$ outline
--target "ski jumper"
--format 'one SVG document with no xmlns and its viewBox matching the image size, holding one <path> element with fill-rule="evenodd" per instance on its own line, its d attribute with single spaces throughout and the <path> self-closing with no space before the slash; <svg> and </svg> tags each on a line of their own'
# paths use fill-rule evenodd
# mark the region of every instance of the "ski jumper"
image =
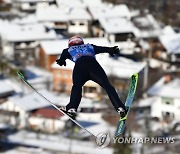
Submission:
<svg viewBox="0 0 180 154">
<path fill-rule="evenodd" d="M 124 104 L 123 104 L 118 95 L 114 87 L 111 85 L 105 72 L 95 58 L 95 55 L 101 53 L 109 53 L 113 50 L 112 49 L 111 47 L 106 47 L 98 46 L 91 44 L 85 44 L 81 45 L 71 46 L 70 48 L 64 49 L 61 55 L 60 60 L 61 62 L 65 63 L 65 59 L 69 59 L 76 63 L 75 64 L 72 77 L 73 81 L 73 84 L 70 97 L 70 103 L 66 105 L 67 110 L 73 108 L 77 110 L 81 100 L 82 94 L 82 86 L 89 80 L 91 80 L 97 83 L 104 89 L 105 89 L 115 109 L 118 110 L 119 107 L 125 108 Z"/>
</svg>

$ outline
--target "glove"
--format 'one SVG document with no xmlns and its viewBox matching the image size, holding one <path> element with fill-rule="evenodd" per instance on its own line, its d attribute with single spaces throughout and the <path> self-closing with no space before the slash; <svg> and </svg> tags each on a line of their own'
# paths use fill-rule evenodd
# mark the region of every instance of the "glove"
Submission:
<svg viewBox="0 0 180 154">
<path fill-rule="evenodd" d="M 120 53 L 120 51 L 118 47 L 119 46 L 116 46 L 112 47 L 109 53 L 111 56 L 115 56 L 115 55 Z"/>
<path fill-rule="evenodd" d="M 61 59 L 57 59 L 56 62 L 58 65 L 63 66 L 63 65 L 66 66 L 66 61 Z"/>
</svg>

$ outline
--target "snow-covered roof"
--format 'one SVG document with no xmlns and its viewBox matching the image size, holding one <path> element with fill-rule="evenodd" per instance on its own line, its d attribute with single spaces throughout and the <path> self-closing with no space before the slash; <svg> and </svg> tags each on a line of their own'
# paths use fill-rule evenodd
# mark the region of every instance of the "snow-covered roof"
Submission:
<svg viewBox="0 0 180 154">
<path fill-rule="evenodd" d="M 149 23 L 151 22 L 147 20 L 149 19 L 145 16 L 141 16 L 139 17 L 140 16 L 136 17 L 133 19 L 138 26 L 145 27 L 149 27 L 151 23 Z"/>
<path fill-rule="evenodd" d="M 149 61 L 149 66 L 152 68 L 158 68 L 163 66 L 161 65 L 167 65 L 167 63 L 161 63 L 163 62 L 154 58 L 151 58 Z"/>
<path fill-rule="evenodd" d="M 11 22 L 1 20 L 0 23 L 0 34 L 2 38 L 3 39 L 12 42 L 29 41 L 45 40 L 48 39 L 55 39 L 57 38 L 56 34 L 54 30 L 52 30 L 48 32 L 46 32 L 45 27 L 43 24 L 36 24 L 22 25 L 18 25 Z"/>
<path fill-rule="evenodd" d="M 38 22 L 37 18 L 36 18 L 35 14 L 32 14 L 28 15 L 22 18 L 16 18 L 12 20 L 12 23 L 19 24 L 37 24 Z"/>
<path fill-rule="evenodd" d="M 155 102 L 157 98 L 155 97 L 147 97 L 149 98 L 144 98 L 139 100 L 137 106 L 140 107 L 149 107 Z"/>
<path fill-rule="evenodd" d="M 2 79 L 4 80 L 0 80 L 0 95 L 2 95 L 6 93 L 9 93 L 14 91 L 14 89 L 10 83 L 8 82 L 11 82 L 7 79 Z"/>
<path fill-rule="evenodd" d="M 94 108 L 98 109 L 107 108 L 108 107 L 107 104 L 105 104 L 101 102 L 96 102 L 91 99 L 85 98 L 83 97 L 80 104 L 80 108 Z"/>
<path fill-rule="evenodd" d="M 58 55 L 62 53 L 63 49 L 67 48 L 68 46 L 68 39 L 63 39 L 61 40 L 53 40 L 45 41 L 41 41 L 40 44 L 44 50 L 47 55 Z M 84 42 L 87 43 L 103 46 L 109 46 L 109 43 L 107 39 L 105 38 L 84 38 Z"/>
<path fill-rule="evenodd" d="M 7 124 L 1 123 L 0 124 L 0 130 L 4 130 L 10 128 L 11 126 Z"/>
<path fill-rule="evenodd" d="M 63 8 L 64 7 L 73 7 L 80 8 L 80 7 L 84 8 L 90 6 L 99 6 L 103 5 L 102 0 L 90 0 L 92 1 L 86 0 L 64 0 L 66 1 L 62 0 L 56 0 L 56 2 L 58 6 Z"/>
<path fill-rule="evenodd" d="M 149 24 L 150 23 L 153 27 L 153 28 L 157 29 L 161 29 L 160 24 L 154 17 L 152 14 L 148 14 L 146 17 Z"/>
<path fill-rule="evenodd" d="M 161 29 L 160 25 L 156 19 L 151 15 L 153 14 L 148 14 L 144 16 L 138 16 L 133 18 L 133 21 L 134 23 L 137 27 L 139 35 L 138 37 L 142 38 L 157 37 L 161 34 Z"/>
<path fill-rule="evenodd" d="M 28 111 L 29 111 L 45 107 L 50 106 L 50 104 L 37 94 L 34 92 L 32 93 L 26 94 L 21 96 L 17 95 L 12 97 L 10 97 L 8 101 L 9 101 L 15 104 L 23 109 L 23 110 Z M 53 94 L 49 92 L 46 90 L 41 90 L 40 93 L 52 101 L 52 102 L 57 101 Z"/>
<path fill-rule="evenodd" d="M 151 95 L 155 96 L 155 95 L 163 97 L 178 98 L 180 98 L 180 79 L 177 79 L 179 78 L 173 80 L 168 83 L 165 83 L 165 77 L 163 77 L 148 90 L 148 94 Z"/>
<path fill-rule="evenodd" d="M 170 35 L 175 34 L 175 32 L 173 28 L 169 25 L 168 25 L 164 27 L 162 31 L 162 34 L 169 34 Z"/>
<path fill-rule="evenodd" d="M 16 0 L 16 2 L 22 2 L 22 3 L 24 2 L 28 3 L 32 3 L 45 2 L 54 2 L 54 0 Z"/>
<path fill-rule="evenodd" d="M 99 38 L 85 38 L 84 41 L 86 43 L 97 45 L 102 46 L 110 46 L 110 44 L 108 40 L 106 39 L 108 38 L 101 38 L 97 37 Z"/>
<path fill-rule="evenodd" d="M 107 33 L 130 33 L 130 32 L 134 33 L 135 26 L 133 24 L 130 20 L 124 18 L 120 18 L 118 17 L 116 18 L 100 18 L 99 20 L 101 25 Z"/>
<path fill-rule="evenodd" d="M 62 0 L 56 0 L 57 5 L 62 8 L 69 7 L 73 7 L 80 8 L 78 7 L 85 8 L 86 7 L 84 3 L 80 0 L 64 0 L 66 1 Z"/>
<path fill-rule="evenodd" d="M 121 57 L 119 59 L 115 60 L 111 58 L 110 58 L 108 54 L 100 54 L 96 56 L 97 60 L 101 65 L 104 69 L 107 74 L 108 75 L 112 75 L 121 78 L 129 78 L 132 74 L 137 73 L 138 73 L 147 65 L 143 62 L 135 62 L 129 59 Z"/>
<path fill-rule="evenodd" d="M 63 8 L 52 6 L 45 7 L 39 6 L 38 8 L 37 6 L 36 16 L 37 14 L 37 19 L 40 21 L 44 21 L 61 22 L 67 22 L 73 20 L 91 20 L 91 16 L 90 15 L 85 8 L 75 8 L 67 7 Z"/>
<path fill-rule="evenodd" d="M 109 5 L 91 6 L 89 8 L 91 15 L 92 13 L 93 19 L 97 20 L 103 18 L 111 18 L 124 17 L 129 19 L 131 16 L 131 14 L 129 8 L 126 6 L 128 5 L 123 4 L 112 6 Z"/>
<path fill-rule="evenodd" d="M 28 111 L 45 107 L 50 106 L 50 104 L 40 96 L 34 92 L 32 93 L 33 92 L 26 94 L 25 94 L 22 96 L 17 95 L 9 98 L 9 102 L 10 101 L 14 103 L 22 108 L 26 111 Z M 51 92 L 47 90 L 43 89 L 44 90 L 38 90 L 39 94 L 40 93 L 48 99 L 53 103 L 56 105 L 65 106 L 69 103 L 69 95 L 62 94 Z M 93 101 L 92 99 L 86 98 L 83 97 L 81 101 L 80 107 L 85 108 L 105 108 L 106 106 L 105 104 L 101 104 Z"/>
<path fill-rule="evenodd" d="M 148 42 L 142 39 L 139 41 L 140 46 L 144 47 L 143 48 L 143 49 L 148 50 L 150 49 L 150 46 Z"/>
<path fill-rule="evenodd" d="M 58 55 L 62 53 L 63 49 L 67 48 L 68 46 L 68 39 L 65 39 L 61 40 L 55 40 L 51 41 L 53 40 L 41 41 L 40 44 L 41 46 L 47 55 Z"/>
<path fill-rule="evenodd" d="M 10 97 L 9 100 L 11 102 L 12 102 L 20 107 L 26 111 L 29 111 L 50 106 L 50 104 L 40 96 L 34 92 L 30 92 L 32 93 L 25 94 L 21 96 L 18 95 Z M 39 94 L 40 93 L 53 103 L 56 105 L 61 106 L 66 106 L 69 102 L 69 95 L 62 94 L 51 92 L 47 90 L 43 89 L 44 90 L 38 90 Z M 95 102 L 91 99 L 83 97 L 82 96 L 81 105 L 80 103 L 80 108 L 105 108 L 108 107 L 104 104 L 99 103 L 101 102 Z"/>
<path fill-rule="evenodd" d="M 87 6 L 100 6 L 104 4 L 102 1 L 103 0 L 90 0 L 92 1 L 88 0 L 80 0 L 84 2 L 83 3 Z"/>
<path fill-rule="evenodd" d="M 51 82 L 52 82 L 53 78 L 52 74 L 46 70 L 43 69 L 38 67 L 32 66 L 27 66 L 25 72 L 26 72 L 26 76 L 29 83 L 33 85 L 34 87 L 38 89 L 42 89 L 46 88 L 47 85 L 44 83 Z"/>
<path fill-rule="evenodd" d="M 177 33 L 173 34 L 168 34 L 162 35 L 159 37 L 160 41 L 165 48 L 169 54 L 179 54 L 180 52 L 180 33 Z"/>
</svg>

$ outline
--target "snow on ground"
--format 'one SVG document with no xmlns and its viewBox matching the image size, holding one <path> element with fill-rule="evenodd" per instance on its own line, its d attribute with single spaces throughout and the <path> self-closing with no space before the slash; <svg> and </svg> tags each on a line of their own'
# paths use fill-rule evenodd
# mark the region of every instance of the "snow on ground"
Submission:
<svg viewBox="0 0 180 154">
<path fill-rule="evenodd" d="M 40 134 L 30 133 L 25 131 L 21 131 L 17 133 L 12 135 L 11 135 L 8 137 L 9 141 L 21 143 L 29 145 L 34 146 L 51 151 L 65 152 L 69 152 L 69 149 L 74 152 L 72 153 L 83 154 L 111 154 L 113 153 L 113 149 L 108 147 L 103 149 L 99 148 L 96 144 L 95 141 L 91 142 L 89 141 L 85 141 L 71 140 L 63 137 L 59 135 L 54 135 Z"/>
</svg>

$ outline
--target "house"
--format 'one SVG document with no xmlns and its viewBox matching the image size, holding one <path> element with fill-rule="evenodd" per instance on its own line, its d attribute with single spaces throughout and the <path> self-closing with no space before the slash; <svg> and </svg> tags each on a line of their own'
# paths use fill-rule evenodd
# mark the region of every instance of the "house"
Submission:
<svg viewBox="0 0 180 154">
<path fill-rule="evenodd" d="M 52 72 L 54 77 L 53 88 L 54 90 L 62 92 L 66 92 L 70 93 L 71 92 L 72 84 L 72 71 L 74 67 L 74 63 L 72 61 L 68 60 L 66 60 L 67 64 L 67 66 L 61 66 L 61 67 L 57 64 L 56 63 L 56 62 L 53 63 L 51 67 L 52 68 Z"/>
<path fill-rule="evenodd" d="M 139 74 L 139 78 L 141 78 L 142 79 L 138 81 L 138 92 L 136 93 L 136 97 L 142 95 L 139 93 L 142 93 L 143 82 L 145 78 L 145 76 L 144 72 L 147 66 L 148 65 L 144 62 L 136 62 L 130 59 L 126 58 L 120 57 L 116 59 L 111 58 L 108 54 L 100 54 L 96 56 L 97 60 L 103 68 L 105 71 L 109 79 L 114 86 L 117 91 L 121 97 L 122 100 L 125 101 L 129 88 L 128 89 L 129 81 L 129 80 L 132 74 L 137 73 Z"/>
<path fill-rule="evenodd" d="M 174 79 L 171 78 L 171 76 L 167 75 L 166 76 L 162 78 L 154 85 L 148 90 L 148 94 L 151 96 L 157 96 L 159 97 L 159 101 L 155 103 L 153 103 L 152 116 L 155 116 L 160 118 L 161 119 L 165 118 L 167 116 L 177 121 L 179 121 L 180 120 L 179 109 L 179 105 L 180 97 L 179 99 L 180 87 L 179 89 L 180 81 L 178 78 Z"/>
<path fill-rule="evenodd" d="M 56 0 L 57 6 L 63 8 L 68 8 L 66 7 L 73 8 L 85 8 L 86 7 L 83 1 L 79 0 L 65 0 L 67 1 L 60 0 Z"/>
<path fill-rule="evenodd" d="M 53 78 L 52 74 L 48 71 L 44 69 L 34 66 L 27 66 L 26 69 L 23 70 L 23 72 L 28 82 L 34 87 L 38 90 L 45 89 L 50 90 L 50 92 L 53 88 L 52 87 Z"/>
<path fill-rule="evenodd" d="M 119 19 L 130 20 L 131 16 L 131 14 L 129 9 L 126 4 L 125 6 L 124 4 L 112 6 L 107 5 L 107 7 L 104 3 L 104 5 L 98 6 L 89 6 L 90 15 L 91 14 L 93 19 L 92 28 L 93 35 L 97 37 L 97 36 L 101 37 L 106 35 L 111 32 L 108 31 L 111 30 L 115 31 L 118 29 L 118 31 L 121 30 L 122 26 L 121 25 Z M 110 37 L 109 40 L 115 42 Z M 121 28 L 117 28 L 120 26 Z M 130 32 L 132 31 L 130 28 Z M 117 22 L 115 21 L 118 20 Z M 111 23 L 112 22 L 114 23 Z"/>
<path fill-rule="evenodd" d="M 121 50 L 121 52 L 128 54 L 134 54 L 136 50 L 137 52 L 141 51 L 140 47 L 137 49 L 138 44 L 137 43 L 137 38 L 139 37 L 140 33 L 139 29 L 135 26 L 131 20 L 131 13 L 127 5 L 122 4 L 120 5 L 111 6 L 107 5 L 106 7 L 102 6 L 94 7 L 96 6 L 89 7 L 89 9 L 93 19 L 92 27 L 92 31 L 94 36 L 103 37 L 107 38 L 112 45 L 117 45 Z"/>
<path fill-rule="evenodd" d="M 0 100 L 2 98 L 6 98 L 13 95 L 15 92 L 15 90 L 12 85 L 8 79 L 0 79 Z"/>
<path fill-rule="evenodd" d="M 38 21 L 35 14 L 29 14 L 24 17 L 19 18 L 15 18 L 12 20 L 10 21 L 14 24 L 21 25 L 25 25 L 38 24 Z"/>
<path fill-rule="evenodd" d="M 71 9 L 73 10 L 69 10 L 70 14 L 69 16 L 68 29 L 68 33 L 73 34 L 84 34 L 88 35 L 89 31 L 90 31 L 89 27 L 91 22 L 91 16 L 89 14 L 86 9 Z"/>
<path fill-rule="evenodd" d="M 51 107 L 51 105 L 44 99 L 35 93 L 34 92 L 32 93 L 28 92 L 20 95 L 16 95 L 10 98 L 0 106 L 1 110 L 1 113 L 6 113 L 4 112 L 9 113 L 7 117 L 7 113 L 6 118 L 9 123 L 10 124 L 18 128 L 30 128 L 37 131 L 42 131 L 51 133 L 55 133 L 63 129 L 68 118 L 63 116 L 63 114 Z M 101 124 L 102 120 L 102 110 L 107 109 L 107 105 L 102 102 L 96 101 L 95 103 L 92 99 L 84 98 L 83 96 L 79 110 L 80 112 L 77 119 L 80 122 L 86 127 L 95 123 Z M 69 99 L 69 96 L 64 94 L 59 94 L 50 92 L 46 90 L 39 90 L 39 94 L 40 93 L 52 102 L 54 104 L 58 106 L 56 107 L 64 106 L 68 103 Z M 11 114 L 16 112 L 16 116 Z"/>
<path fill-rule="evenodd" d="M 90 6 L 100 6 L 104 4 L 105 3 L 101 0 L 90 0 L 92 1 L 86 0 L 82 0 L 82 1 L 87 7 Z"/>
<path fill-rule="evenodd" d="M 38 0 L 13 0 L 12 3 L 13 10 L 14 9 L 18 11 L 29 13 L 34 13 L 38 4 L 41 3 L 51 5 L 51 4 L 55 4 L 55 0 L 44 0 L 46 1 Z"/>
<path fill-rule="evenodd" d="M 136 47 L 136 43 L 134 41 L 135 38 L 137 37 L 136 34 L 137 29 L 136 28 L 130 20 L 123 18 L 119 18 L 120 17 L 116 18 L 103 18 L 99 19 L 100 24 L 102 28 L 104 35 L 104 37 L 108 39 L 112 45 L 118 45 L 120 49 L 124 52 L 131 54 L 134 52 L 134 48 Z M 123 51 L 124 50 L 126 51 Z"/>
<path fill-rule="evenodd" d="M 180 34 L 178 33 L 174 33 L 176 32 L 172 31 L 170 32 L 169 32 L 159 36 L 159 38 L 161 45 L 162 49 L 161 54 L 159 51 L 159 58 L 167 61 L 174 65 L 178 68 L 178 64 L 180 61 L 180 43 L 179 45 L 180 39 Z"/>
<path fill-rule="evenodd" d="M 67 39 L 64 39 L 60 40 L 55 40 L 51 41 L 53 40 L 42 41 L 40 42 L 39 53 L 38 59 L 39 65 L 40 66 L 48 70 L 51 70 L 51 66 L 55 61 L 59 57 L 63 50 L 64 49 L 68 47 L 68 41 Z"/>
<path fill-rule="evenodd" d="M 85 8 L 66 7 L 65 8 L 61 7 L 51 6 L 40 6 L 40 4 L 37 8 L 36 15 L 38 19 L 39 22 L 51 22 L 54 24 L 53 28 L 57 30 L 65 31 L 66 33 L 73 34 L 80 34 L 87 35 L 89 32 L 89 26 L 91 19 L 91 17 Z"/>
<path fill-rule="evenodd" d="M 143 99 L 140 101 L 139 102 L 138 106 L 145 109 L 146 107 L 146 111 L 143 112 L 150 117 L 153 118 L 157 118 L 161 121 L 166 121 L 168 120 L 178 122 L 180 121 L 180 103 L 179 105 L 180 98 L 180 94 L 179 96 L 180 90 L 180 82 L 179 78 L 171 79 L 172 78 L 168 75 L 167 75 L 163 77 L 148 90 L 147 95 L 148 93 L 148 98 Z"/>
<path fill-rule="evenodd" d="M 0 23 L 0 33 L 2 50 L 2 54 L 9 59 L 18 63 L 18 62 L 23 65 L 28 65 L 35 64 L 36 54 L 37 54 L 36 51 L 38 44 L 39 41 L 44 40 L 55 39 L 57 38 L 56 33 L 52 30 L 47 32 L 44 24 L 36 24 L 20 25 L 12 23 L 8 21 L 5 21 L 1 20 Z"/>
<path fill-rule="evenodd" d="M 12 125 L 17 127 L 18 128 L 23 128 L 28 127 L 29 123 L 28 120 L 30 115 L 35 111 L 39 109 L 44 108 L 51 106 L 50 104 L 41 97 L 35 93 L 29 92 L 29 93 L 17 95 L 10 97 L 7 101 L 2 104 L 1 105 L 1 110 L 8 112 L 14 112 L 18 114 L 18 116 L 17 117 L 11 116 L 7 117 L 9 118 L 9 123 Z M 46 90 L 39 90 L 39 92 L 54 103 L 54 102 L 58 102 L 59 98 L 53 93 Z"/>
<path fill-rule="evenodd" d="M 0 0 L 0 19 L 7 19 L 5 20 L 10 19 L 11 19 L 16 16 L 14 12 L 10 11 L 11 10 L 11 6 L 5 1 L 7 0 Z"/>
<path fill-rule="evenodd" d="M 161 33 L 161 29 L 160 24 L 154 17 L 152 14 L 146 14 L 142 16 L 142 15 L 133 16 L 131 19 L 131 20 L 135 26 L 139 29 L 138 38 L 147 40 L 148 39 L 154 39 L 158 38 L 158 37 Z"/>
<path fill-rule="evenodd" d="M 92 5 L 88 6 L 90 13 L 92 16 L 93 20 L 99 20 L 101 18 L 118 18 L 116 17 L 130 19 L 131 17 L 131 13 L 127 5 L 123 4 L 117 5 L 108 5 L 104 3 L 100 5 Z M 89 0 L 85 0 L 87 1 Z"/>
<path fill-rule="evenodd" d="M 60 120 L 64 115 L 62 113 L 55 109 L 44 108 L 40 108 L 33 112 L 31 114 L 28 120 L 29 126 L 32 129 L 36 131 L 39 131 L 51 133 L 56 133 L 63 129 L 65 125 L 65 122 L 61 120 Z"/>
</svg>

